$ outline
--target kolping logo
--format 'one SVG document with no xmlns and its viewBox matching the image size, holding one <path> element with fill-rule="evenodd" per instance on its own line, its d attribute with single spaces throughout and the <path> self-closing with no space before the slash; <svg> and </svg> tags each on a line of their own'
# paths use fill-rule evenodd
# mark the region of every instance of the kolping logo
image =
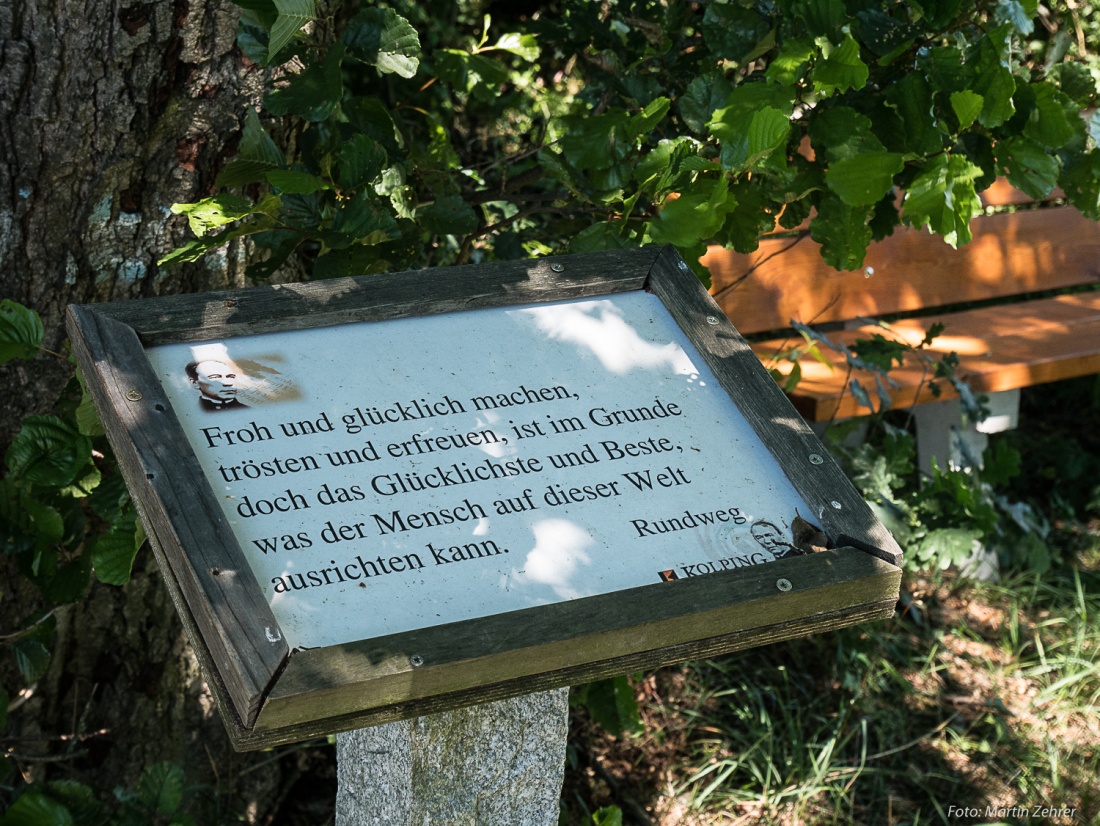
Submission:
<svg viewBox="0 0 1100 826">
<path fill-rule="evenodd" d="M 667 570 L 658 572 L 659 579 L 664 582 L 668 582 L 676 580 L 680 578 L 674 569 Z"/>
</svg>

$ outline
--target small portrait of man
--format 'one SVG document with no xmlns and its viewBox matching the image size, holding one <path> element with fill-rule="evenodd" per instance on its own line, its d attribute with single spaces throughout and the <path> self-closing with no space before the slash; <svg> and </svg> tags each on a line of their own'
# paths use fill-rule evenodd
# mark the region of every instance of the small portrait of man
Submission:
<svg viewBox="0 0 1100 826">
<path fill-rule="evenodd" d="M 780 529 L 772 523 L 764 520 L 759 520 L 752 525 L 750 531 L 754 539 L 777 560 L 792 556 L 803 555 L 802 551 L 785 540 Z"/>
<path fill-rule="evenodd" d="M 208 359 L 189 362 L 184 368 L 188 378 L 198 392 L 200 406 L 206 411 L 221 411 L 248 407 L 238 399 L 239 375 L 237 369 L 224 361 Z"/>
</svg>

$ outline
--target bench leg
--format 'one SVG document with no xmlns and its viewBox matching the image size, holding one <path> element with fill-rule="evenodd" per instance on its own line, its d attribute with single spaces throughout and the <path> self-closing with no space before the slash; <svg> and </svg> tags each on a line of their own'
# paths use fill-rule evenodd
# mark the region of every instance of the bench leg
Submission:
<svg viewBox="0 0 1100 826">
<path fill-rule="evenodd" d="M 920 405 L 914 410 L 914 419 L 916 427 L 918 467 L 922 474 L 932 476 L 934 462 L 941 470 L 969 468 L 980 462 L 980 457 L 988 442 L 988 436 L 968 426 L 963 426 L 961 403 L 957 398 Z"/>
<path fill-rule="evenodd" d="M 989 394 L 987 405 L 991 414 L 979 424 L 963 424 L 961 401 L 954 399 L 921 405 L 913 411 L 917 432 L 918 461 L 920 470 L 931 476 L 933 457 L 940 468 L 966 469 L 981 466 L 981 456 L 988 444 L 988 435 L 1015 428 L 1018 422 L 1020 389 Z"/>
</svg>

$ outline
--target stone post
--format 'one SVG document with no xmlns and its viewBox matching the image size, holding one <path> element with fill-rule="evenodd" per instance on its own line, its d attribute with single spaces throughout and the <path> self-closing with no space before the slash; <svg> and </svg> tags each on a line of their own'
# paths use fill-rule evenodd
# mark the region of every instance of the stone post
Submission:
<svg viewBox="0 0 1100 826">
<path fill-rule="evenodd" d="M 563 783 L 568 717 L 568 690 L 564 688 L 344 733 L 337 736 L 338 787 L 335 826 L 555 826 L 558 821 L 560 791 Z"/>
</svg>

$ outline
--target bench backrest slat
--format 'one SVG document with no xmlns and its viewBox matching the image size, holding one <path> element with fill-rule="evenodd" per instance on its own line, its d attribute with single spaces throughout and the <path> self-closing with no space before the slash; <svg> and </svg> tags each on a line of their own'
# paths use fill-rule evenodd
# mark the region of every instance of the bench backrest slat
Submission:
<svg viewBox="0 0 1100 826">
<path fill-rule="evenodd" d="M 756 252 L 744 255 L 712 246 L 702 260 L 711 270 L 715 299 L 743 334 L 787 328 L 792 318 L 806 324 L 845 321 L 863 316 L 872 317 L 1100 282 L 1100 223 L 1089 220 L 1072 207 L 1049 207 L 978 217 L 970 224 L 974 240 L 956 250 L 924 230 L 898 228 L 891 237 L 869 247 L 864 270 L 840 272 L 823 263 L 818 246 L 807 236 L 792 245 L 792 238 L 764 238 Z"/>
</svg>

